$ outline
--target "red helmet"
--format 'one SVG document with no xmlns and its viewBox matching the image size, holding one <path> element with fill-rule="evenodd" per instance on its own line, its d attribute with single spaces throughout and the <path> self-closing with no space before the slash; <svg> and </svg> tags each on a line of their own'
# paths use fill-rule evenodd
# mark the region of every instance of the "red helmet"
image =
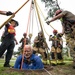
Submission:
<svg viewBox="0 0 75 75">
<path fill-rule="evenodd" d="M 55 16 L 61 13 L 63 11 L 59 9 L 60 10 L 56 10 L 55 15 Z"/>
<path fill-rule="evenodd" d="M 53 33 L 57 33 L 58 31 L 57 30 L 53 30 Z"/>
<path fill-rule="evenodd" d="M 23 36 L 27 36 L 27 33 L 24 33 Z"/>
</svg>

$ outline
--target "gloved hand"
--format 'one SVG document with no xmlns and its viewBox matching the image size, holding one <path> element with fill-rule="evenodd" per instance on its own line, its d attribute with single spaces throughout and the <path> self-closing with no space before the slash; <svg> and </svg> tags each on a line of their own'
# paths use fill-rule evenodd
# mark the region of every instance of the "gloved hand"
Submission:
<svg viewBox="0 0 75 75">
<path fill-rule="evenodd" d="M 63 33 L 58 33 L 58 36 L 61 37 L 63 36 Z"/>
<path fill-rule="evenodd" d="M 49 36 L 52 37 L 52 35 Z"/>
<path fill-rule="evenodd" d="M 49 25 L 50 21 L 45 22 Z"/>
<path fill-rule="evenodd" d="M 7 14 L 5 15 L 9 16 L 13 14 L 11 11 L 9 11 L 5 13 Z"/>
</svg>

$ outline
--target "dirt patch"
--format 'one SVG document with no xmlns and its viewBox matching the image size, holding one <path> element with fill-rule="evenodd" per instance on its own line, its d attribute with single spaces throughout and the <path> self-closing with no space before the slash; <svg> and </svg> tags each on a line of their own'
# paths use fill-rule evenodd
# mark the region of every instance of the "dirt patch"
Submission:
<svg viewBox="0 0 75 75">
<path fill-rule="evenodd" d="M 40 70 L 22 70 L 11 68 L 4 71 L 4 73 L 7 73 L 9 75 L 9 74 L 12 73 L 15 74 L 13 73 L 18 73 L 22 75 L 48 75 L 50 74 L 46 72 L 54 69 L 53 68 L 53 67 L 49 65 L 45 65 L 44 69 Z"/>
<path fill-rule="evenodd" d="M 18 70 L 18 69 L 13 69 L 13 68 L 11 68 L 10 69 L 9 68 L 3 71 L 3 73 L 7 73 L 8 75 L 11 75 L 12 74 L 12 75 L 18 75 L 19 74 L 19 75 L 75 75 L 75 69 L 72 68 L 72 65 L 57 65 L 57 66 L 50 66 L 50 65 L 45 65 L 44 69 L 43 70 Z M 2 74 L 2 75 L 4 75 L 4 74 Z M 10 74 L 10 73 L 12 73 Z M 1 75 L 1 74 L 0 75 Z"/>
<path fill-rule="evenodd" d="M 49 71 L 53 74 L 51 75 L 75 75 L 75 69 L 72 68 L 72 65 L 57 65 L 59 66 L 54 66 L 53 70 Z"/>
</svg>

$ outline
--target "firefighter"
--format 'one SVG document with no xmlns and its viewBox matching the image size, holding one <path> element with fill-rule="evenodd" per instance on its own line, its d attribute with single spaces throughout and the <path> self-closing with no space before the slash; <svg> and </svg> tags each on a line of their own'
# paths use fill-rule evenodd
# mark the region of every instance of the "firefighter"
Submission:
<svg viewBox="0 0 75 75">
<path fill-rule="evenodd" d="M 18 43 L 15 37 L 16 33 L 14 32 L 16 32 L 15 27 L 19 26 L 18 25 L 18 21 L 17 21 L 13 19 L 11 19 L 11 21 L 5 25 L 5 30 L 2 36 L 2 42 L 0 46 L 0 57 L 2 57 L 2 56 L 7 49 L 5 60 L 4 67 L 10 67 L 10 64 L 9 64 L 13 54 L 13 52 L 15 45 L 14 41 L 15 41 L 17 45 Z"/>
<path fill-rule="evenodd" d="M 24 47 L 24 44 L 27 44 L 25 45 L 30 44 L 30 41 L 28 37 L 27 38 L 27 33 L 23 33 L 23 36 L 19 42 L 20 44 L 21 42 L 21 47 L 20 45 L 19 50 L 21 53 Z"/>
<path fill-rule="evenodd" d="M 51 52 L 52 64 L 54 66 L 58 64 L 63 64 L 62 51 L 62 43 L 63 45 L 61 35 L 57 33 L 57 30 L 53 30 L 53 34 L 55 35 L 51 36 L 50 34 L 49 41 L 52 41 Z"/>
<path fill-rule="evenodd" d="M 39 35 L 35 37 L 34 42 L 34 46 L 33 47 L 34 53 L 40 53 L 42 55 L 43 59 L 43 63 L 46 64 L 47 62 L 47 54 L 45 49 L 46 47 L 44 46 L 46 46 L 45 42 L 45 38 L 43 36 L 43 32 L 42 31 L 37 34 Z"/>
<path fill-rule="evenodd" d="M 66 11 L 61 10 L 57 10 L 55 13 L 55 15 L 51 20 L 46 22 L 49 26 L 49 22 L 50 23 L 58 19 L 61 21 L 62 25 L 62 34 L 65 34 L 66 41 L 70 49 L 71 55 L 73 58 L 73 67 L 75 70 L 75 39 L 74 41 L 75 37 L 75 15 L 74 14 L 70 12 L 65 10 Z"/>
<path fill-rule="evenodd" d="M 27 38 L 27 33 L 23 33 L 23 38 L 20 38 L 22 39 L 18 42 L 21 43 L 22 43 L 21 47 L 23 50 L 24 44 L 24 43 L 27 44 L 31 43 L 30 42 L 28 36 Z M 25 41 L 26 39 L 26 43 Z"/>
<path fill-rule="evenodd" d="M 51 20 L 46 22 L 48 25 L 51 21 L 52 22 L 58 19 L 62 22 L 62 29 L 63 27 L 62 31 L 63 35 L 65 32 L 66 35 L 70 33 L 70 34 L 70 35 L 67 36 L 71 37 L 75 37 L 72 35 L 71 34 L 72 32 L 73 34 L 72 30 L 73 31 L 75 27 L 74 28 L 75 24 L 75 15 L 68 11 L 58 10 L 55 12 L 55 15 Z"/>
<path fill-rule="evenodd" d="M 3 15 L 9 16 L 14 14 L 15 17 L 15 14 L 10 11 L 4 11 L 0 10 L 0 14 Z M 0 41 L 2 41 L 2 37 L 1 40 Z M 3 31 L 3 33 L 2 36 L 4 33 Z"/>
</svg>

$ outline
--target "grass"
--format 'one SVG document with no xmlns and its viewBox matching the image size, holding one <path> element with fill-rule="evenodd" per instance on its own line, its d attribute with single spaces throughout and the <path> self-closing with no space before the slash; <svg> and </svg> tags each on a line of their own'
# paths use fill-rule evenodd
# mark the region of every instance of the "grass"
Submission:
<svg viewBox="0 0 75 75">
<path fill-rule="evenodd" d="M 25 74 L 25 72 L 20 72 L 22 73 L 14 71 L 10 71 L 9 68 L 3 67 L 4 61 L 4 59 L 0 59 L 0 75 L 37 75 L 32 73 L 30 74 Z M 10 62 L 10 65 L 13 66 L 14 66 L 15 61 L 14 57 Z"/>
<path fill-rule="evenodd" d="M 3 67 L 3 65 L 5 61 L 5 59 L 0 59 L 0 67 Z M 12 58 L 11 62 L 10 60 L 10 65 L 13 66 L 14 66 L 15 60 L 15 58 Z"/>
<path fill-rule="evenodd" d="M 10 68 L 7 68 L 3 67 L 4 61 L 4 59 L 0 59 L 0 75 L 38 75 L 40 74 L 36 74 L 36 72 L 26 74 L 28 73 L 26 72 L 24 72 L 20 71 L 22 72 L 18 71 L 11 71 Z M 62 68 L 60 69 L 58 68 L 55 69 L 54 67 L 53 73 L 57 72 L 58 71 L 59 73 L 59 70 L 62 71 L 61 69 L 63 68 L 63 67 L 68 66 L 70 65 L 68 64 L 72 64 L 72 61 L 67 61 L 69 60 L 65 61 L 67 60 L 64 61 L 66 64 L 62 66 Z M 13 67 L 15 60 L 15 59 L 12 59 L 10 63 Z M 70 70 L 65 70 L 67 68 L 64 68 L 64 69 L 64 73 L 68 71 L 69 71 Z M 62 73 L 61 75 L 63 75 Z M 58 67 L 59 67 L 59 66 L 58 65 Z M 39 73 L 39 72 L 38 71 L 38 73 Z M 69 73 L 70 72 L 68 72 L 68 73 Z M 43 75 L 44 75 L 44 74 L 43 73 Z M 59 74 L 58 73 L 58 75 L 59 75 Z M 67 74 L 66 73 L 66 75 L 67 75 Z"/>
<path fill-rule="evenodd" d="M 4 61 L 4 59 L 0 59 L 0 75 L 22 75 L 24 74 L 20 74 L 17 72 L 9 72 L 9 68 L 7 68 L 3 67 Z M 10 65 L 14 66 L 15 61 L 14 57 L 10 62 Z M 8 70 L 8 71 L 7 72 L 7 70 Z"/>
</svg>

